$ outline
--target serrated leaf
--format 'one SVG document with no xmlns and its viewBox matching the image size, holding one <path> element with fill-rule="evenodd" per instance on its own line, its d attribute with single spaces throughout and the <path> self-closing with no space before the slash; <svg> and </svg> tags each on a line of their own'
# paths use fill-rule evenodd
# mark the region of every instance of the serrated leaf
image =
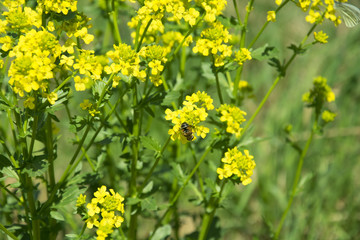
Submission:
<svg viewBox="0 0 360 240">
<path fill-rule="evenodd" d="M 68 205 L 69 204 L 74 204 L 76 201 L 79 195 L 84 193 L 86 189 L 80 188 L 76 185 L 72 186 L 67 186 L 64 191 L 60 197 L 60 202 L 54 205 L 53 207 L 56 208 L 64 207 Z"/>
<path fill-rule="evenodd" d="M 268 46 L 268 44 L 263 45 L 265 46 L 256 49 L 251 52 L 251 56 L 253 59 L 257 59 L 257 60 L 261 61 L 272 58 L 277 57 L 279 53 L 278 49 L 274 48 L 276 47 Z"/>
<path fill-rule="evenodd" d="M 12 164 L 10 160 L 5 156 L 1 154 L 0 155 L 0 170 L 4 168 L 4 167 L 8 167 L 12 166 Z"/>
<path fill-rule="evenodd" d="M 215 181 L 209 178 L 206 178 L 205 180 L 206 186 L 211 188 L 212 190 L 212 192 L 218 192 L 220 190 L 219 187 L 220 186 L 217 186 Z"/>
<path fill-rule="evenodd" d="M 156 141 L 156 140 L 151 137 L 145 136 L 141 136 L 140 139 L 143 146 L 148 149 L 156 151 L 161 151 L 161 147 L 160 143 Z"/>
<path fill-rule="evenodd" d="M 160 104 L 163 106 L 169 106 L 173 103 L 177 103 L 180 97 L 180 93 L 177 91 L 172 91 L 168 93 L 167 94 L 164 99 L 162 103 Z"/>
<path fill-rule="evenodd" d="M 154 211 L 158 209 L 155 199 L 153 197 L 149 197 L 144 199 L 141 201 L 141 210 L 144 211 L 142 210 Z"/>
<path fill-rule="evenodd" d="M 202 62 L 201 65 L 202 72 L 202 76 L 207 79 L 215 80 L 215 76 L 212 70 L 211 65 L 209 62 Z"/>
<path fill-rule="evenodd" d="M 63 221 L 65 220 L 64 217 L 60 212 L 56 211 L 51 211 L 50 214 L 52 218 L 59 221 Z"/>
<path fill-rule="evenodd" d="M 159 228 L 158 228 L 151 239 L 152 240 L 162 240 L 169 236 L 171 233 L 171 226 L 168 224 L 163 226 Z"/>
<path fill-rule="evenodd" d="M 17 179 L 19 182 L 19 178 L 17 174 L 12 168 L 13 167 L 6 167 L 2 169 L 1 168 L 0 172 L 4 174 L 5 176 Z"/>
<path fill-rule="evenodd" d="M 171 165 L 173 169 L 172 172 L 179 181 L 182 184 L 185 179 L 185 177 L 182 169 L 180 165 L 176 163 L 172 163 L 169 165 Z"/>
<path fill-rule="evenodd" d="M 45 160 L 46 156 L 44 155 L 39 155 L 41 156 L 36 156 L 31 159 L 31 161 L 27 162 L 22 172 L 26 173 L 31 177 L 36 177 L 41 176 L 47 171 L 49 164 L 49 162 Z"/>
<path fill-rule="evenodd" d="M 142 193 L 144 194 L 148 193 L 152 190 L 153 186 L 153 181 L 151 181 L 143 188 Z"/>
</svg>

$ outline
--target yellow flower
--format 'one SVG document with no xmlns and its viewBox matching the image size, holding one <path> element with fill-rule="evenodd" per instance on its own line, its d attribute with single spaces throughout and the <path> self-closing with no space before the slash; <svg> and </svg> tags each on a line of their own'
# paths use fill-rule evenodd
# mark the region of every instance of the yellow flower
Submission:
<svg viewBox="0 0 360 240">
<path fill-rule="evenodd" d="M 243 64 L 246 60 L 250 60 L 252 59 L 251 54 L 251 52 L 246 48 L 243 48 L 239 49 L 239 51 L 235 52 L 235 57 L 234 61 L 238 62 L 239 65 L 243 65 Z"/>
<path fill-rule="evenodd" d="M 270 21 L 275 22 L 276 20 L 276 15 L 275 11 L 268 11 L 267 14 L 267 21 L 270 22 Z"/>
<path fill-rule="evenodd" d="M 278 6 L 279 5 L 282 3 L 282 0 L 275 0 L 275 2 Z"/>
<path fill-rule="evenodd" d="M 31 110 L 35 108 L 35 103 L 34 105 L 35 98 L 31 96 L 32 97 L 29 97 L 25 100 L 23 104 L 24 104 L 24 107 L 27 108 L 31 109 Z"/>
<path fill-rule="evenodd" d="M 88 77 L 81 78 L 80 76 L 76 76 L 74 77 L 75 87 L 76 91 L 85 91 L 86 89 L 86 85 L 89 81 Z"/>
<path fill-rule="evenodd" d="M 226 132 L 233 134 L 235 134 L 236 137 L 240 137 L 242 128 L 240 127 L 241 123 L 246 121 L 247 120 L 243 117 L 247 114 L 246 113 L 235 106 L 231 106 L 226 104 L 222 104 L 217 110 L 220 114 L 221 115 L 220 120 L 222 122 L 226 122 L 227 125 Z"/>
<path fill-rule="evenodd" d="M 326 123 L 334 121 L 335 117 L 336 117 L 336 113 L 330 112 L 332 111 L 325 110 L 322 114 L 322 118 Z"/>
<path fill-rule="evenodd" d="M 231 178 L 235 180 L 234 178 L 239 179 L 243 185 L 247 185 L 253 181 L 249 178 L 253 175 L 253 170 L 256 165 L 254 159 L 253 161 L 253 156 L 250 155 L 248 150 L 244 150 L 244 154 L 236 147 L 232 149 L 228 149 L 224 156 L 221 160 L 224 164 L 223 168 L 217 168 L 217 173 L 220 180 L 224 178 Z"/>
<path fill-rule="evenodd" d="M 87 218 L 85 221 L 89 229 L 93 228 L 94 226 L 98 228 L 97 232 L 97 239 L 104 239 L 113 232 L 114 228 L 119 228 L 124 220 L 125 219 L 120 215 L 124 215 L 124 203 L 123 205 L 124 198 L 120 194 L 115 192 L 113 189 L 109 189 L 110 193 L 107 190 L 106 186 L 101 186 L 94 194 L 94 198 L 91 199 L 91 203 L 88 203 L 86 207 L 87 209 Z M 81 195 L 80 196 L 77 201 L 80 206 L 84 204 L 86 197 Z"/>
<path fill-rule="evenodd" d="M 195 135 L 205 138 L 209 130 L 207 127 L 199 125 L 201 122 L 205 121 L 208 115 L 207 110 L 212 110 L 214 107 L 212 103 L 214 101 L 204 92 L 198 92 L 186 97 L 186 99 L 183 103 L 183 108 L 179 110 L 175 111 L 171 111 L 170 109 L 166 109 L 165 114 L 166 114 L 165 119 L 167 120 L 171 120 L 174 125 L 170 130 L 169 128 L 168 134 L 171 135 L 171 139 L 174 141 L 177 139 L 181 141 L 182 143 L 186 143 L 188 138 L 184 135 L 197 133 Z M 184 134 L 184 129 L 183 124 L 186 123 L 187 127 L 185 128 L 186 134 Z M 192 141 L 197 138 L 193 135 Z"/>
<path fill-rule="evenodd" d="M 206 29 L 201 32 L 201 38 L 196 41 L 196 44 L 192 51 L 197 54 L 198 52 L 204 56 L 212 55 L 214 59 L 214 65 L 217 67 L 223 66 L 225 63 L 225 58 L 232 56 L 232 47 L 226 44 L 232 38 L 227 29 L 219 22 L 214 22 L 210 27 Z"/>
<path fill-rule="evenodd" d="M 55 102 L 58 98 L 58 97 L 57 93 L 53 92 L 51 92 L 51 93 L 47 95 L 47 98 L 50 104 L 53 105 L 55 104 Z"/>
<path fill-rule="evenodd" d="M 92 103 L 90 103 L 88 99 L 85 99 L 81 104 L 80 102 L 80 107 L 84 110 L 88 109 L 92 107 Z"/>
<path fill-rule="evenodd" d="M 327 42 L 328 37 L 327 34 L 322 31 L 318 31 L 320 32 L 314 32 L 314 37 L 317 42 L 322 43 L 327 43 L 328 41 Z"/>
</svg>

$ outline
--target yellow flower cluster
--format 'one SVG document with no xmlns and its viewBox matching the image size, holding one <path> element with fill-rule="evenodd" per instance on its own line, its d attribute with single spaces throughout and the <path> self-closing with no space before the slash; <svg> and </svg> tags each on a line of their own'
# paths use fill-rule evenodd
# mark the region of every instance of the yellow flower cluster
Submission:
<svg viewBox="0 0 360 240">
<path fill-rule="evenodd" d="M 195 0 L 195 2 L 199 5 L 205 10 L 206 14 L 204 20 L 210 23 L 215 21 L 217 16 L 219 16 L 227 5 L 227 1 L 225 0 Z"/>
<path fill-rule="evenodd" d="M 320 32 L 314 32 L 314 37 L 316 41 L 316 42 L 323 43 L 323 44 L 328 42 L 327 39 L 328 39 L 328 35 L 322 31 L 318 31 Z"/>
<path fill-rule="evenodd" d="M 48 89 L 49 79 L 53 78 L 53 74 L 52 70 L 56 67 L 55 62 L 56 58 L 61 54 L 61 47 L 55 36 L 44 30 L 40 31 L 30 30 L 25 36 L 21 36 L 18 43 L 9 54 L 10 57 L 16 57 L 11 63 L 8 74 L 10 78 L 9 84 L 13 86 L 13 91 L 21 96 L 24 96 L 24 92 L 30 93 L 32 90 L 36 91 L 40 89 L 42 93 L 46 93 Z"/>
<path fill-rule="evenodd" d="M 167 56 L 166 48 L 163 47 L 158 45 L 149 45 L 151 46 L 144 47 L 140 49 L 139 55 L 146 61 L 150 71 L 150 79 L 152 83 L 156 86 L 158 86 L 162 84 L 161 74 L 164 69 L 164 66 L 167 61 L 166 54 Z"/>
<path fill-rule="evenodd" d="M 94 36 L 88 33 L 88 29 L 92 27 L 92 25 L 88 23 L 91 19 L 82 13 L 76 12 L 76 15 L 70 19 L 65 21 L 62 21 L 60 27 L 59 25 L 58 30 L 61 30 L 65 32 L 67 37 L 70 37 L 68 38 L 63 46 L 63 52 L 67 51 L 69 54 L 73 54 L 74 52 L 73 46 L 77 45 L 76 44 L 74 39 L 71 39 L 72 36 L 78 37 L 82 39 L 85 43 L 86 44 L 88 44 L 93 41 L 94 37 Z M 49 21 L 48 25 L 52 28 L 53 23 Z"/>
<path fill-rule="evenodd" d="M 256 165 L 253 159 L 254 157 L 250 155 L 248 150 L 244 150 L 244 153 L 240 152 L 236 146 L 232 149 L 228 149 L 224 156 L 221 160 L 224 164 L 223 168 L 217 168 L 217 173 L 220 180 L 224 178 L 233 178 L 234 175 L 236 179 L 238 178 L 244 186 L 252 182 L 251 176 L 253 175 L 253 170 Z"/>
<path fill-rule="evenodd" d="M 306 11 L 310 8 L 309 13 L 306 17 L 306 21 L 312 23 L 322 23 L 322 22 L 324 18 L 328 19 L 333 22 L 335 26 L 338 26 L 341 22 L 340 17 L 335 15 L 335 1 L 333 0 L 299 0 L 298 6 L 304 11 Z M 323 12 L 320 7 L 321 6 L 325 7 L 325 9 Z M 345 2 L 348 0 L 340 0 L 340 2 Z"/>
<path fill-rule="evenodd" d="M 217 110 L 220 114 L 221 115 L 220 120 L 222 122 L 226 122 L 227 125 L 226 132 L 233 134 L 235 134 L 236 137 L 240 137 L 242 128 L 240 127 L 241 123 L 245 122 L 247 120 L 243 117 L 247 114 L 246 113 L 235 106 L 231 106 L 227 104 L 222 104 Z"/>
<path fill-rule="evenodd" d="M 94 194 L 94 198 L 91 199 L 91 202 L 86 205 L 87 211 L 87 217 L 86 221 L 87 225 L 87 228 L 92 229 L 94 226 L 98 228 L 97 232 L 97 240 L 105 240 L 108 235 L 112 233 L 114 228 L 119 228 L 124 220 L 125 219 L 120 215 L 124 214 L 124 205 L 123 203 L 124 199 L 119 193 L 115 193 L 114 189 L 109 189 L 108 193 L 106 186 L 102 185 Z M 76 206 L 80 207 L 86 203 L 86 196 L 81 194 L 78 199 Z"/>
<path fill-rule="evenodd" d="M 95 105 L 91 104 L 88 99 L 85 99 L 81 104 L 80 102 L 80 106 L 83 110 L 87 110 L 91 116 L 95 117 L 96 115 L 100 114 L 100 111 L 97 110 Z"/>
<path fill-rule="evenodd" d="M 113 61 L 110 66 L 106 66 L 104 69 L 105 72 L 109 74 L 122 72 L 121 74 L 128 77 L 132 76 L 136 77 L 142 81 L 144 81 L 146 76 L 145 70 L 140 70 L 140 58 L 138 53 L 134 50 L 129 45 L 121 43 L 118 46 L 114 45 L 114 51 L 109 51 L 105 54 Z"/>
<path fill-rule="evenodd" d="M 75 89 L 78 91 L 84 91 L 85 89 L 85 84 L 89 82 L 89 79 L 96 80 L 100 80 L 103 68 L 103 67 L 99 60 L 99 57 L 94 55 L 94 51 L 92 50 L 80 50 L 80 54 L 74 65 L 73 63 L 73 67 L 75 70 L 79 70 L 79 74 L 85 75 L 82 80 L 81 77 L 77 76 L 74 78 L 75 84 Z"/>
<path fill-rule="evenodd" d="M 251 54 L 251 53 L 247 48 L 243 48 L 239 49 L 239 51 L 235 52 L 235 57 L 234 61 L 236 61 L 239 65 L 243 65 L 243 64 L 246 60 L 250 60 L 252 59 Z"/>
<path fill-rule="evenodd" d="M 211 27 L 206 29 L 201 32 L 201 38 L 196 41 L 196 45 L 193 49 L 193 53 L 199 53 L 207 57 L 211 53 L 214 58 L 214 65 L 217 67 L 224 66 L 224 58 L 232 56 L 232 47 L 223 43 L 228 43 L 231 38 L 231 36 L 226 28 L 219 22 L 214 22 Z"/>
<path fill-rule="evenodd" d="M 270 21 L 275 22 L 276 20 L 276 15 L 275 11 L 268 11 L 267 14 L 267 21 L 270 22 Z"/>
<path fill-rule="evenodd" d="M 73 0 L 38 0 L 38 3 L 41 8 L 45 10 L 45 13 L 49 13 L 47 12 L 51 11 L 59 13 L 63 13 L 65 15 L 67 15 L 69 11 L 69 10 L 73 12 L 77 11 L 77 1 Z"/>
<path fill-rule="evenodd" d="M 168 21 L 176 22 L 180 24 L 182 19 L 186 22 L 191 26 L 195 25 L 196 20 L 199 16 L 199 12 L 193 8 L 188 8 L 184 1 L 178 0 L 145 0 L 143 6 L 137 11 L 137 15 L 131 19 L 131 21 L 127 24 L 131 28 L 136 29 L 140 23 L 140 36 L 144 33 L 146 27 L 150 20 L 152 21 L 148 29 L 146 34 L 147 38 L 146 37 L 147 42 L 153 42 L 155 41 L 154 37 L 159 33 L 164 33 L 163 17 L 166 17 Z M 135 40 L 136 33 L 135 31 L 131 35 Z"/>
<path fill-rule="evenodd" d="M 321 116 L 325 123 L 326 121 L 326 123 L 334 121 L 335 117 L 336 117 L 336 113 L 326 110 L 324 112 L 323 110 L 322 116 Z"/>
<path fill-rule="evenodd" d="M 161 41 L 162 41 L 165 48 L 166 48 L 166 52 L 170 52 L 174 45 L 176 46 L 180 44 L 183 40 L 184 36 L 179 32 L 173 31 L 169 31 L 161 35 Z M 193 39 L 192 36 L 188 36 L 185 40 L 183 44 L 183 46 L 189 46 L 191 42 L 192 44 Z"/>
<path fill-rule="evenodd" d="M 314 85 L 312 89 L 308 92 L 304 94 L 302 98 L 304 102 L 308 102 L 310 106 L 317 106 L 322 105 L 325 101 L 330 102 L 334 101 L 335 99 L 335 95 L 331 89 L 327 84 L 327 79 L 323 77 L 319 76 L 314 79 L 313 84 Z"/>
<path fill-rule="evenodd" d="M 25 7 L 21 6 L 26 2 L 24 0 L 16 1 L 7 0 L 3 1 L 3 5 L 9 10 L 3 12 L 2 15 L 5 16 L 5 20 L 0 20 L 0 34 L 5 36 L 0 36 L 0 44 L 2 44 L 1 49 L 6 52 L 12 49 L 14 44 L 15 39 L 13 39 L 13 35 L 11 33 L 15 34 L 16 37 L 19 33 L 24 34 L 31 30 L 32 27 L 34 26 L 38 28 L 41 27 L 41 15 L 37 12 L 33 10 L 29 7 Z"/>
<path fill-rule="evenodd" d="M 174 141 L 177 139 L 181 141 L 182 143 L 186 143 L 187 141 L 186 137 L 182 134 L 181 126 L 183 123 L 187 123 L 191 129 L 191 131 L 204 138 L 206 137 L 207 133 L 209 133 L 209 128 L 199 125 L 201 122 L 205 121 L 208 115 L 207 111 L 214 109 L 213 103 L 213 99 L 204 92 L 199 91 L 190 96 L 186 96 L 186 100 L 183 103 L 183 108 L 179 110 L 175 111 L 171 111 L 170 109 L 166 109 L 165 114 L 166 114 L 165 119 L 167 120 L 171 120 L 174 125 L 173 128 L 168 131 L 169 135 L 171 135 L 171 139 Z M 195 135 L 193 140 L 196 139 Z"/>
</svg>

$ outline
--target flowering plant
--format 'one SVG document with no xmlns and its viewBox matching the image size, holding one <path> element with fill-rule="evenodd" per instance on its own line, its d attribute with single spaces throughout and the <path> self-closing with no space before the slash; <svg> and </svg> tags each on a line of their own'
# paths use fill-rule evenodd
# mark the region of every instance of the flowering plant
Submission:
<svg viewBox="0 0 360 240">
<path fill-rule="evenodd" d="M 349 7 L 356 18 L 357 8 L 344 5 L 346 1 L 322 0 L 279 0 L 263 3 L 249 0 L 246 6 L 235 1 L 215 0 L 129 0 L 94 1 L 78 0 L 2 0 L 1 4 L 0 35 L 1 60 L 0 91 L 0 166 L 3 210 L 1 214 L 0 229 L 8 238 L 17 239 L 141 239 L 224 239 L 229 232 L 231 239 L 240 238 L 228 224 L 221 209 L 230 210 L 227 201 L 237 201 L 238 195 L 242 196 L 241 213 L 234 211 L 234 219 L 253 210 L 249 199 L 255 188 L 264 192 L 261 180 L 264 167 L 264 159 L 273 159 L 275 155 L 262 153 L 257 147 L 264 138 L 261 134 L 259 116 L 269 104 L 275 88 L 288 79 L 290 67 L 300 55 L 304 56 L 312 47 L 330 43 L 331 39 L 323 30 L 315 31 L 325 21 L 336 27 L 343 22 L 335 7 Z M 302 168 L 315 135 L 321 135 L 336 117 L 334 104 L 335 94 L 323 75 L 314 79 L 312 87 L 302 98 L 307 108 L 315 110 L 305 145 L 293 138 L 291 125 L 286 126 L 284 138 L 299 155 L 290 159 L 298 159 L 290 196 L 282 196 L 281 215 L 276 214 L 267 222 L 275 222 L 266 232 L 250 233 L 259 236 L 265 234 L 275 239 L 282 233 L 292 235 L 281 230 L 301 185 Z M 284 24 L 281 20 L 292 7 L 302 15 L 298 25 L 305 24 L 309 29 L 298 43 L 289 45 L 290 54 L 275 47 L 266 28 Z M 188 212 L 191 212 L 191 231 L 184 230 L 182 224 Z M 260 84 L 254 76 L 263 71 L 264 81 Z M 251 16 L 256 16 L 256 23 L 251 23 Z M 267 85 L 273 74 L 274 78 L 271 86 Z M 260 20 L 263 25 L 259 30 L 256 26 Z M 262 65 L 266 60 L 271 67 Z"/>
</svg>

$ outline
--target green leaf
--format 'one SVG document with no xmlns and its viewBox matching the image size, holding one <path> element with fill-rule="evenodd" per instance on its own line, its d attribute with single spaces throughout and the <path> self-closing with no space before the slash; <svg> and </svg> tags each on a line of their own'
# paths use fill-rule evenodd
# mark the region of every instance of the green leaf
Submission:
<svg viewBox="0 0 360 240">
<path fill-rule="evenodd" d="M 163 226 L 159 228 L 158 228 L 151 239 L 152 240 L 162 240 L 169 236 L 171 233 L 171 226 L 168 224 Z"/>
<path fill-rule="evenodd" d="M 144 194 L 148 193 L 152 190 L 153 186 L 153 181 L 151 181 L 143 188 L 142 193 Z"/>
<path fill-rule="evenodd" d="M 205 180 L 206 186 L 211 188 L 212 192 L 218 192 L 220 190 L 219 186 L 217 186 L 215 181 L 213 179 L 207 178 Z"/>
<path fill-rule="evenodd" d="M 12 164 L 10 160 L 5 156 L 4 155 L 0 154 L 0 169 L 3 169 L 4 167 L 8 167 L 12 166 Z"/>
<path fill-rule="evenodd" d="M 158 151 L 158 152 L 161 151 L 161 147 L 160 143 L 151 137 L 145 136 L 141 136 L 140 138 L 142 145 L 146 148 L 151 150 Z"/>
<path fill-rule="evenodd" d="M 64 217 L 60 212 L 56 211 L 51 211 L 50 214 L 52 218 L 59 221 L 63 221 L 65 220 Z"/>
<path fill-rule="evenodd" d="M 143 210 L 154 211 L 158 209 L 158 207 L 154 198 L 155 197 L 150 197 L 143 199 L 141 202 L 141 208 L 142 212 Z"/>
<path fill-rule="evenodd" d="M 34 156 L 30 161 L 26 163 L 24 169 L 23 168 L 22 172 L 26 173 L 31 177 L 38 177 L 43 175 L 47 170 L 49 165 L 48 161 L 45 160 L 46 156 L 44 155 L 40 155 L 38 156 Z"/>
<path fill-rule="evenodd" d="M 178 101 L 181 95 L 180 94 L 178 91 L 172 91 L 168 93 L 167 94 L 164 99 L 162 103 L 160 104 L 163 106 L 171 106 L 173 102 L 174 103 L 176 104 Z"/>
<path fill-rule="evenodd" d="M 6 179 L 7 178 L 12 178 L 16 179 L 16 182 L 11 184 L 10 185 L 10 186 L 15 188 L 20 186 L 20 183 L 19 178 L 17 174 L 12 168 L 13 167 L 6 167 L 2 169 L 1 168 L 0 172 L 4 174 L 4 177 L 0 179 L 2 180 L 2 181 Z"/>
<path fill-rule="evenodd" d="M 126 205 L 134 205 L 142 201 L 140 200 L 142 199 L 136 198 L 130 198 L 132 197 L 126 199 Z"/>
<path fill-rule="evenodd" d="M 261 61 L 273 58 L 278 56 L 279 52 L 275 47 L 268 46 L 268 44 L 263 45 L 265 46 L 256 49 L 251 52 L 251 56 L 253 59 L 257 59 L 257 60 Z"/>
</svg>

